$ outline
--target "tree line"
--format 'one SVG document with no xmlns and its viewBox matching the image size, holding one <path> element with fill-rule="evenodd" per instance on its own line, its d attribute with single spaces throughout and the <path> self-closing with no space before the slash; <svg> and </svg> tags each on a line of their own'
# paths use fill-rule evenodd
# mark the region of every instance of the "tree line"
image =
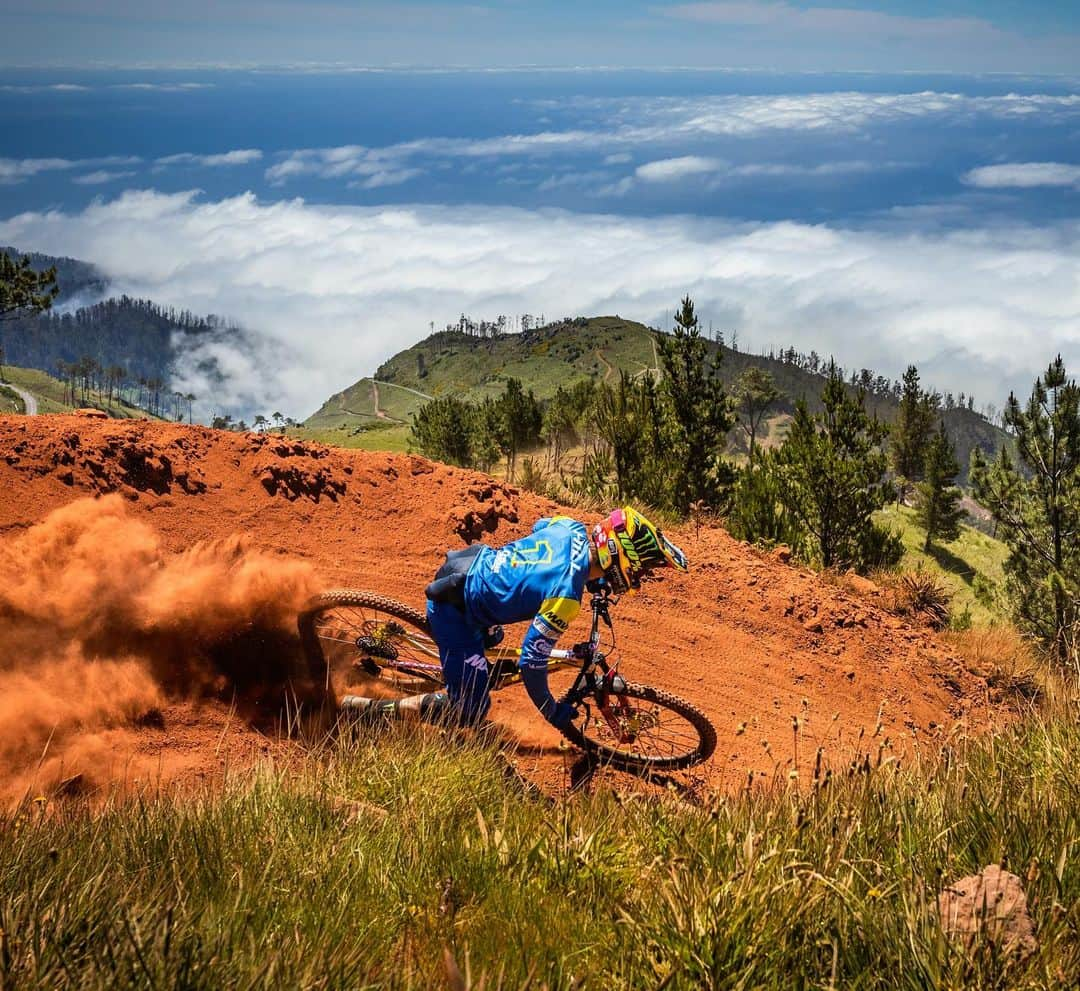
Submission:
<svg viewBox="0 0 1080 991">
<path fill-rule="evenodd" d="M 52 372 L 64 385 L 64 401 L 76 406 L 99 402 L 109 408 L 122 404 L 175 420 L 193 419 L 194 394 L 169 388 L 168 371 L 174 356 L 175 337 L 227 331 L 228 325 L 216 317 L 199 317 L 189 311 L 158 306 L 151 301 L 120 296 L 58 314 L 53 305 L 61 294 L 57 271 L 71 279 L 71 285 L 63 287 L 66 294 L 78 288 L 104 288 L 104 283 L 93 269 L 66 258 L 44 269 L 34 267 L 44 257 L 0 251 L 0 316 L 5 332 L 0 342 L 0 362 Z"/>
</svg>

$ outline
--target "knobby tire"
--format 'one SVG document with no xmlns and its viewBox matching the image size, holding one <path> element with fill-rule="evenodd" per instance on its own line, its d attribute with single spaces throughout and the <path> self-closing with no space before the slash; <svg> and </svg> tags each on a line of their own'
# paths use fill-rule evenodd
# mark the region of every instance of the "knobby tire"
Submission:
<svg viewBox="0 0 1080 991">
<path fill-rule="evenodd" d="M 638 742 L 614 745 L 605 742 L 600 735 L 608 728 L 591 697 L 583 701 L 592 708 L 590 724 L 583 732 L 584 715 L 581 726 L 572 722 L 563 732 L 570 741 L 602 764 L 620 770 L 639 773 L 681 770 L 705 761 L 713 754 L 717 741 L 714 727 L 706 715 L 689 702 L 658 688 L 627 682 L 618 697 L 638 700 L 653 708 L 679 717 L 680 732 L 685 734 L 686 742 L 674 753 L 662 755 L 645 753 Z M 563 697 L 562 702 L 575 702 L 580 710 L 584 707 L 571 690 Z"/>
</svg>

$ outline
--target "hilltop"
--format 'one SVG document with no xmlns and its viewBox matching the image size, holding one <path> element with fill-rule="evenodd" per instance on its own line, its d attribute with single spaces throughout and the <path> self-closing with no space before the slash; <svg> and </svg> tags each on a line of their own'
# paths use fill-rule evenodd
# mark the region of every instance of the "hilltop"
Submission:
<svg viewBox="0 0 1080 991">
<path fill-rule="evenodd" d="M 412 415 L 431 397 L 449 394 L 476 401 L 500 393 L 507 378 L 518 378 L 542 400 L 549 399 L 559 386 L 569 386 L 584 379 L 611 382 L 623 371 L 631 375 L 661 374 L 650 327 L 614 315 L 563 321 L 520 333 L 481 337 L 455 330 L 440 331 L 393 356 L 369 376 L 329 398 L 318 411 L 306 420 L 303 426 L 324 440 L 376 449 L 403 447 Z M 772 430 L 784 425 L 799 399 L 818 411 L 826 363 L 816 355 L 800 356 L 792 349 L 780 356 L 748 354 L 718 342 L 710 342 L 710 349 L 721 354 L 720 375 L 730 388 L 749 367 L 769 371 L 782 395 L 773 418 Z M 970 452 L 977 446 L 991 455 L 1005 443 L 1006 434 L 975 410 L 955 403 L 941 412 L 958 453 L 965 482 Z M 866 385 L 869 410 L 888 423 L 897 417 L 898 394 L 895 384 L 863 370 L 855 378 Z"/>
</svg>

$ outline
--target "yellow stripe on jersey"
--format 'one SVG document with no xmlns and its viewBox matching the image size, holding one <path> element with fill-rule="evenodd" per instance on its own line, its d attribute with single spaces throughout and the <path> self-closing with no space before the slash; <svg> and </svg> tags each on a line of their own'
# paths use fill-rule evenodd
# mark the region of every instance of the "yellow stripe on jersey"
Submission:
<svg viewBox="0 0 1080 991">
<path fill-rule="evenodd" d="M 556 636 L 563 634 L 580 610 L 580 602 L 572 598 L 548 598 L 542 603 L 537 616 Z"/>
</svg>

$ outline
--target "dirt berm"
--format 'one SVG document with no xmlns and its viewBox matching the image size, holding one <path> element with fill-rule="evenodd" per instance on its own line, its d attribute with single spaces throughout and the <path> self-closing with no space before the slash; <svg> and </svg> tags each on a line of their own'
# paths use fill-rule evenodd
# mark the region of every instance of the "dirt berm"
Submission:
<svg viewBox="0 0 1080 991">
<path fill-rule="evenodd" d="M 525 533 L 539 516 L 572 511 L 479 474 L 408 456 L 346 451 L 284 438 L 137 421 L 105 421 L 74 416 L 0 417 L 0 567 L 0 796 L 8 799 L 30 790 L 88 791 L 122 780 L 146 785 L 204 778 L 283 750 L 269 720 L 275 688 L 292 650 L 295 610 L 314 589 L 336 585 L 365 586 L 419 605 L 423 588 L 447 548 L 481 538 L 497 544 Z M 719 747 L 703 778 L 716 787 L 740 787 L 748 778 L 809 772 L 819 745 L 836 767 L 858 754 L 902 756 L 934 747 L 959 724 L 978 719 L 985 690 L 931 634 L 885 613 L 873 584 L 830 581 L 733 540 L 721 529 L 684 527 L 674 534 L 692 559 L 690 574 L 665 576 L 619 604 L 615 614 L 624 674 L 685 696 L 702 707 L 718 727 Z M 517 759 L 522 769 L 558 788 L 568 762 L 519 689 L 498 694 L 492 716 L 527 744 Z M 567 640 L 581 638 L 587 609 Z"/>
</svg>

